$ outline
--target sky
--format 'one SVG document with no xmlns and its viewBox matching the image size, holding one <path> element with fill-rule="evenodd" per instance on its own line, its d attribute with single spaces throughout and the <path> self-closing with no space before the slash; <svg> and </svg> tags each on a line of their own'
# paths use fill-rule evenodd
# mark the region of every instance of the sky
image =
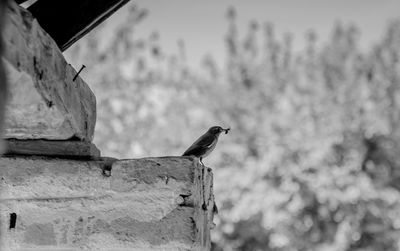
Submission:
<svg viewBox="0 0 400 251">
<path fill-rule="evenodd" d="M 230 5 L 237 9 L 239 30 L 243 35 L 250 20 L 256 20 L 262 23 L 266 21 L 274 23 L 278 37 L 289 31 L 294 34 L 294 41 L 293 46 L 297 51 L 304 47 L 304 34 L 311 29 L 317 32 L 319 40 L 324 41 L 329 37 L 335 22 L 339 20 L 345 24 L 354 23 L 361 29 L 361 46 L 366 49 L 383 35 L 387 22 L 391 19 L 400 17 L 400 0 L 337 0 L 333 1 L 323 0 L 203 0 L 132 0 L 130 4 L 134 4 L 149 11 L 148 15 L 136 28 L 136 37 L 146 38 L 154 31 L 159 31 L 163 50 L 170 54 L 178 51 L 177 42 L 180 38 L 185 40 L 187 63 L 195 67 L 199 65 L 203 56 L 208 53 L 214 56 L 218 63 L 222 64 L 225 59 L 225 50 L 223 38 L 227 30 L 227 22 L 224 14 Z M 122 15 L 117 14 L 108 22 L 118 22 Z"/>
</svg>

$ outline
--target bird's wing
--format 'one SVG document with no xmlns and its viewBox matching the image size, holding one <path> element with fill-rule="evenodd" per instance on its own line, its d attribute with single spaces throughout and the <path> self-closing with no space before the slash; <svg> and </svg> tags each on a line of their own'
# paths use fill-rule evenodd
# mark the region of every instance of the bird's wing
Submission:
<svg viewBox="0 0 400 251">
<path fill-rule="evenodd" d="M 201 155 L 203 151 L 204 152 L 213 147 L 213 146 L 216 142 L 214 136 L 209 134 L 204 134 L 198 139 L 184 152 L 183 156 L 197 155 L 199 154 Z"/>
</svg>

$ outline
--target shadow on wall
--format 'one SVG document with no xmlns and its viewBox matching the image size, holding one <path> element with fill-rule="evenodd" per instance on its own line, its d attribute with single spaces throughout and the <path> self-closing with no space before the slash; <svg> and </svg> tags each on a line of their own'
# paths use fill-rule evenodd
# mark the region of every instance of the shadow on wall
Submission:
<svg viewBox="0 0 400 251">
<path fill-rule="evenodd" d="M 1 58 L 1 56 L 3 53 L 3 46 L 4 48 L 3 41 L 2 36 L 1 36 L 4 24 L 5 19 L 4 17 L 5 7 L 7 3 L 7 0 L 0 0 L 0 153 L 2 153 L 4 149 L 4 145 L 2 141 L 3 126 L 4 122 L 5 104 L 7 100 L 7 94 L 8 90 L 3 62 Z"/>
</svg>

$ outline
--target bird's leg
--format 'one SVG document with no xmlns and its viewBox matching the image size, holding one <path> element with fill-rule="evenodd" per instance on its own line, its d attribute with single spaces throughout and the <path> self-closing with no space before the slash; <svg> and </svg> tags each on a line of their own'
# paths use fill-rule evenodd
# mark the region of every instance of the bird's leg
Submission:
<svg viewBox="0 0 400 251">
<path fill-rule="evenodd" d="M 203 166 L 204 167 L 205 166 L 203 162 L 202 163 L 202 159 L 204 158 L 200 157 L 200 162 Z"/>
</svg>

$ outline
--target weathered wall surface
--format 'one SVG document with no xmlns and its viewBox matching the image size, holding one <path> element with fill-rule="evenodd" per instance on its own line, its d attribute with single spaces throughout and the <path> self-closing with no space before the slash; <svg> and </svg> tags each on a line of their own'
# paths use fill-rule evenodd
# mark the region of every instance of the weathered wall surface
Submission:
<svg viewBox="0 0 400 251">
<path fill-rule="evenodd" d="M 5 29 L 5 54 L 0 60 L 4 63 L 10 85 L 10 96 L 7 112 L 5 130 L 8 145 L 7 156 L 0 156 L 0 251 L 33 250 L 173 250 L 210 250 L 210 230 L 213 226 L 214 201 L 212 187 L 212 170 L 198 164 L 198 159 L 187 157 L 169 157 L 120 160 L 100 157 L 100 151 L 91 143 L 96 119 L 95 97 L 86 84 L 78 77 L 73 81 L 76 72 L 65 60 L 53 40 L 41 28 L 32 15 L 12 2 L 7 11 L 9 22 Z"/>
<path fill-rule="evenodd" d="M 4 25 L 5 7 L 6 1 L 2 0 L 0 0 L 0 153 L 4 152 L 4 148 L 2 140 L 4 119 L 5 109 L 5 104 L 7 100 L 8 86 L 6 80 L 5 71 L 3 63 L 1 59 L 1 56 L 3 53 L 4 48 L 3 43 L 3 38 L 2 33 Z"/>
<path fill-rule="evenodd" d="M 73 138 L 88 141 L 92 141 L 96 117 L 96 102 L 95 97 L 84 81 L 79 76 L 73 81 L 76 72 L 65 60 L 61 52 L 53 40 L 41 27 L 28 11 L 16 5 L 14 1 L 9 1 L 10 5 L 6 10 L 7 22 L 4 30 L 5 46 L 4 56 L 0 59 L 4 63 L 10 86 L 10 98 L 7 108 L 6 127 L 5 125 L 6 138 L 29 139 L 40 139 L 63 140 Z"/>
<path fill-rule="evenodd" d="M 1 205 L 0 209 L 1 229 L 1 250 L 155 250 L 210 250 L 210 238 L 209 233 L 212 223 L 214 200 L 212 193 L 212 173 L 200 165 L 197 160 L 181 157 L 148 158 L 116 161 L 112 160 L 84 161 L 47 158 L 34 158 L 10 157 L 0 159 Z M 17 217 L 15 227 L 10 229 L 10 213 L 15 213 Z"/>
</svg>

